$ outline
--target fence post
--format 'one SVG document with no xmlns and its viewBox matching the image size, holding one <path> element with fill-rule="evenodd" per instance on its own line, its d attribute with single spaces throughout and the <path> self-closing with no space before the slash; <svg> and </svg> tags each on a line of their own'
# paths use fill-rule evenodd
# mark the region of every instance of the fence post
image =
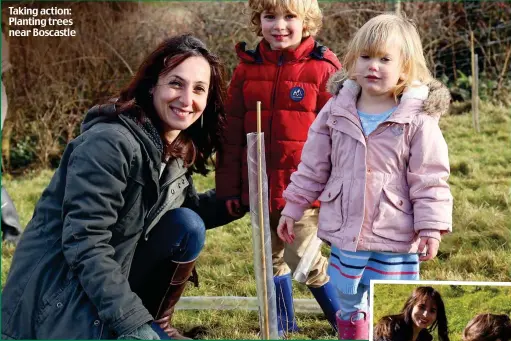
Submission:
<svg viewBox="0 0 511 341">
<path fill-rule="evenodd" d="M 476 130 L 479 134 L 480 130 L 479 113 L 479 75 L 478 58 L 478 54 L 475 54 L 475 61 L 474 66 L 475 70 L 474 79 L 475 86 L 474 84 L 475 98 L 475 108 L 474 106 L 475 114 Z"/>
<path fill-rule="evenodd" d="M 474 35 L 473 31 L 470 31 L 470 40 L 471 58 L 472 88 L 471 86 L 472 98 L 472 116 L 473 126 L 477 133 L 480 131 L 479 126 L 478 99 L 478 58 L 474 51 Z"/>
<path fill-rule="evenodd" d="M 511 46 L 508 46 L 507 49 L 506 55 L 503 68 L 502 69 L 500 74 L 498 83 L 496 93 L 499 93 L 501 89 L 503 81 L 505 77 L 507 70 L 508 65 L 511 55 Z"/>
<path fill-rule="evenodd" d="M 393 0 L 394 13 L 395 12 L 398 16 L 401 12 L 401 0 Z"/>
</svg>

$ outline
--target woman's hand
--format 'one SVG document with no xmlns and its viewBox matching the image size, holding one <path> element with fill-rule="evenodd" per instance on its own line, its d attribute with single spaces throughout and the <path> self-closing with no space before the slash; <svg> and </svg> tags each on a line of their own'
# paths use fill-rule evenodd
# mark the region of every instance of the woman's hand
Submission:
<svg viewBox="0 0 511 341">
<path fill-rule="evenodd" d="M 226 207 L 229 214 L 234 217 L 241 217 L 245 213 L 241 208 L 240 200 L 238 199 L 231 199 L 226 201 Z"/>
<path fill-rule="evenodd" d="M 427 246 L 427 254 L 425 255 L 421 255 L 419 258 L 420 261 L 425 261 L 433 259 L 437 254 L 439 247 L 439 240 L 429 237 L 421 237 L 420 239 L 420 243 L 418 247 L 418 252 L 419 254 L 423 253 L 425 246 Z"/>
<path fill-rule="evenodd" d="M 277 233 L 281 240 L 287 243 L 292 244 L 294 240 L 295 236 L 294 231 L 294 225 L 295 221 L 291 218 L 286 216 L 281 216 L 277 229 Z"/>
</svg>

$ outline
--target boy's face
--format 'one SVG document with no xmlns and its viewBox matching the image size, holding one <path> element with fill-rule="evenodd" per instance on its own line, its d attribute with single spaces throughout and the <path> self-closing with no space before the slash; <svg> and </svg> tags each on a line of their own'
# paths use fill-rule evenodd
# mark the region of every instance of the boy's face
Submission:
<svg viewBox="0 0 511 341">
<path fill-rule="evenodd" d="M 303 34 L 303 20 L 297 14 L 290 12 L 274 12 L 265 10 L 261 14 L 261 26 L 263 38 L 270 44 L 272 50 L 294 50 L 300 45 Z"/>
</svg>

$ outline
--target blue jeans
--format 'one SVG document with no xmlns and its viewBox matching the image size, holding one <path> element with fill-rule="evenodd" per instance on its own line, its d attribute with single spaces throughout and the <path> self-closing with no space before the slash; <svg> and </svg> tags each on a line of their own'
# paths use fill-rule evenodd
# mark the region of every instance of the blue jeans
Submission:
<svg viewBox="0 0 511 341">
<path fill-rule="evenodd" d="M 129 276 L 129 281 L 133 291 L 137 293 L 137 288 L 153 281 L 158 281 L 162 276 L 160 269 L 165 268 L 169 261 L 182 262 L 188 262 L 197 258 L 202 250 L 205 242 L 205 226 L 203 221 L 197 213 L 187 208 L 177 208 L 166 213 L 161 219 L 153 228 L 147 241 L 141 238 L 134 255 Z"/>
<path fill-rule="evenodd" d="M 359 283 L 357 289 L 357 293 L 352 295 L 343 293 L 338 291 L 340 298 L 340 308 L 341 312 L 340 316 L 342 320 L 349 320 L 352 313 L 358 310 L 362 310 L 369 314 L 369 306 L 368 302 L 369 292 L 370 286 Z M 364 317 L 362 314 L 358 314 L 358 316 L 352 320 L 358 320 Z"/>
</svg>

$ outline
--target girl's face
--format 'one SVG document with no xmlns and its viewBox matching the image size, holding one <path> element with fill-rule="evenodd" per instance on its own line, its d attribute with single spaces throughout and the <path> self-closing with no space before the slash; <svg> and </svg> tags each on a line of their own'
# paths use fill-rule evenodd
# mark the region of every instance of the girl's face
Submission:
<svg viewBox="0 0 511 341">
<path fill-rule="evenodd" d="M 264 10 L 260 17 L 262 34 L 265 40 L 269 43 L 272 50 L 284 50 L 288 49 L 293 50 L 299 46 L 301 42 L 303 34 L 303 21 L 297 14 L 290 12 L 273 12 Z"/>
<path fill-rule="evenodd" d="M 372 56 L 363 51 L 357 59 L 355 67 L 355 74 L 356 80 L 366 94 L 372 96 L 378 96 L 387 95 L 392 96 L 394 89 L 400 79 L 405 77 L 402 71 L 401 52 L 398 44 L 389 44 L 382 55 Z"/>
<path fill-rule="evenodd" d="M 153 96 L 153 104 L 156 111 L 163 124 L 165 135 L 169 140 L 173 140 L 181 131 L 186 129 L 200 117 L 207 105 L 208 94 L 211 75 L 211 68 L 208 62 L 204 57 L 198 56 L 193 56 L 186 59 L 167 74 L 159 77 L 157 84 L 151 91 Z"/>
<path fill-rule="evenodd" d="M 414 324 L 417 328 L 424 329 L 429 327 L 436 321 L 437 317 L 437 307 L 435 303 L 431 300 L 426 300 L 426 301 L 416 304 L 413 308 L 411 317 Z"/>
</svg>

